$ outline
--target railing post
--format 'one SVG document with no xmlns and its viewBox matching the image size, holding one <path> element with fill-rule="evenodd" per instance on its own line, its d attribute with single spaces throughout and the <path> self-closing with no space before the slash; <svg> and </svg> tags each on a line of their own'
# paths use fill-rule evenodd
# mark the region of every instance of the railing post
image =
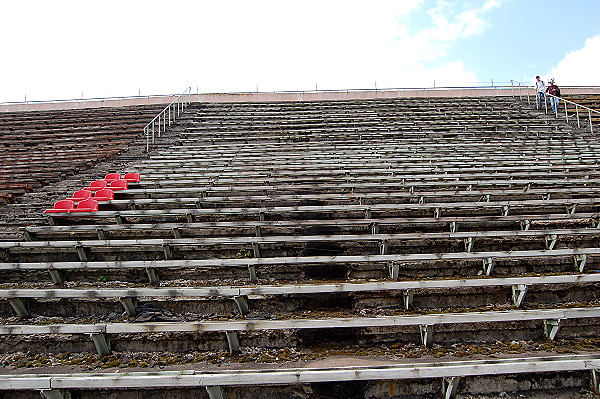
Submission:
<svg viewBox="0 0 600 399">
<path fill-rule="evenodd" d="M 592 134 L 593 132 L 593 128 L 592 121 L 591 110 L 588 110 L 589 117 L 590 131 Z"/>
<path fill-rule="evenodd" d="M 148 126 L 144 127 L 144 133 L 146 137 L 146 152 L 150 151 L 149 150 L 149 137 Z"/>
<path fill-rule="evenodd" d="M 580 127 L 580 122 L 579 113 L 578 109 L 579 109 L 578 105 L 575 106 L 576 111 L 577 123 L 579 129 Z"/>
<path fill-rule="evenodd" d="M 569 119 L 568 116 L 568 112 L 567 103 L 565 100 L 564 104 L 565 108 L 565 113 L 566 121 L 568 124 Z"/>
</svg>

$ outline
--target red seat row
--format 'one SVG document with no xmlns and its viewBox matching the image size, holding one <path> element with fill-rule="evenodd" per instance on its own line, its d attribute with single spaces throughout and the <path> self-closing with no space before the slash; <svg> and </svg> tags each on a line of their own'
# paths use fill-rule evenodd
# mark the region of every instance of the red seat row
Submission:
<svg viewBox="0 0 600 399">
<path fill-rule="evenodd" d="M 118 173 L 108 173 L 103 180 L 97 180 L 93 182 L 87 187 L 81 190 L 76 191 L 70 198 L 56 202 L 53 208 L 43 211 L 47 213 L 84 212 L 94 212 L 98 210 L 98 202 L 103 201 L 109 201 L 114 199 L 114 191 L 127 190 L 130 182 L 140 182 L 140 173 L 128 173 L 122 176 Z"/>
</svg>

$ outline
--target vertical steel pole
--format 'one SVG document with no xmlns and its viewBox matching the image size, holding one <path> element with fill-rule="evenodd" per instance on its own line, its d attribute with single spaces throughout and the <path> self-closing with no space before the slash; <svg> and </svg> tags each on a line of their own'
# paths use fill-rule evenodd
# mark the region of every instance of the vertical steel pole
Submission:
<svg viewBox="0 0 600 399">
<path fill-rule="evenodd" d="M 144 133 L 146 137 L 146 152 L 150 151 L 149 150 L 149 137 L 148 126 L 144 127 Z"/>
<path fill-rule="evenodd" d="M 579 111 L 578 112 L 579 107 L 576 103 L 576 108 L 575 106 L 576 112 L 577 122 L 578 128 L 580 128 L 580 124 Z"/>
<path fill-rule="evenodd" d="M 589 116 L 590 132 L 593 133 L 593 128 L 592 121 L 591 110 L 588 110 Z"/>
<path fill-rule="evenodd" d="M 565 115 L 567 123 L 569 121 L 567 109 L 568 109 L 567 107 L 567 103 L 565 100 L 564 104 L 565 108 Z"/>
</svg>

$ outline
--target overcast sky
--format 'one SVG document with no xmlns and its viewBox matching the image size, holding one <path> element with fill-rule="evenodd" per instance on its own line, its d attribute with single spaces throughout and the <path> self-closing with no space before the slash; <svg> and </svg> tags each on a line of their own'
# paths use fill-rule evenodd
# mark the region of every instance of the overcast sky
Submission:
<svg viewBox="0 0 600 399">
<path fill-rule="evenodd" d="M 468 86 L 515 81 L 530 83 L 536 74 L 555 78 L 559 85 L 600 85 L 600 0 L 471 0 L 467 1 L 407 0 L 244 0 L 171 0 L 167 1 L 109 0 L 98 1 L 66 0 L 1 0 L 0 33 L 2 40 L 2 60 L 0 64 L 0 101 L 45 100 L 177 93 L 191 85 L 193 92 L 224 92 L 392 88 L 415 87 Z"/>
</svg>

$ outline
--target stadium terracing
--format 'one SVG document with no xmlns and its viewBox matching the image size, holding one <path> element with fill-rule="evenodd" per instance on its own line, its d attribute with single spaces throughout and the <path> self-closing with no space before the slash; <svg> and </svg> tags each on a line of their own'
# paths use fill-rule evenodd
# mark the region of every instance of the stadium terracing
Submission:
<svg viewBox="0 0 600 399">
<path fill-rule="evenodd" d="M 417 398 L 596 397 L 600 384 L 600 163 L 599 157 L 600 87 L 565 87 L 558 111 L 536 106 L 533 90 L 522 87 L 455 89 L 209 94 L 26 104 L 0 104 L 0 398 L 193 398 Z"/>
</svg>

